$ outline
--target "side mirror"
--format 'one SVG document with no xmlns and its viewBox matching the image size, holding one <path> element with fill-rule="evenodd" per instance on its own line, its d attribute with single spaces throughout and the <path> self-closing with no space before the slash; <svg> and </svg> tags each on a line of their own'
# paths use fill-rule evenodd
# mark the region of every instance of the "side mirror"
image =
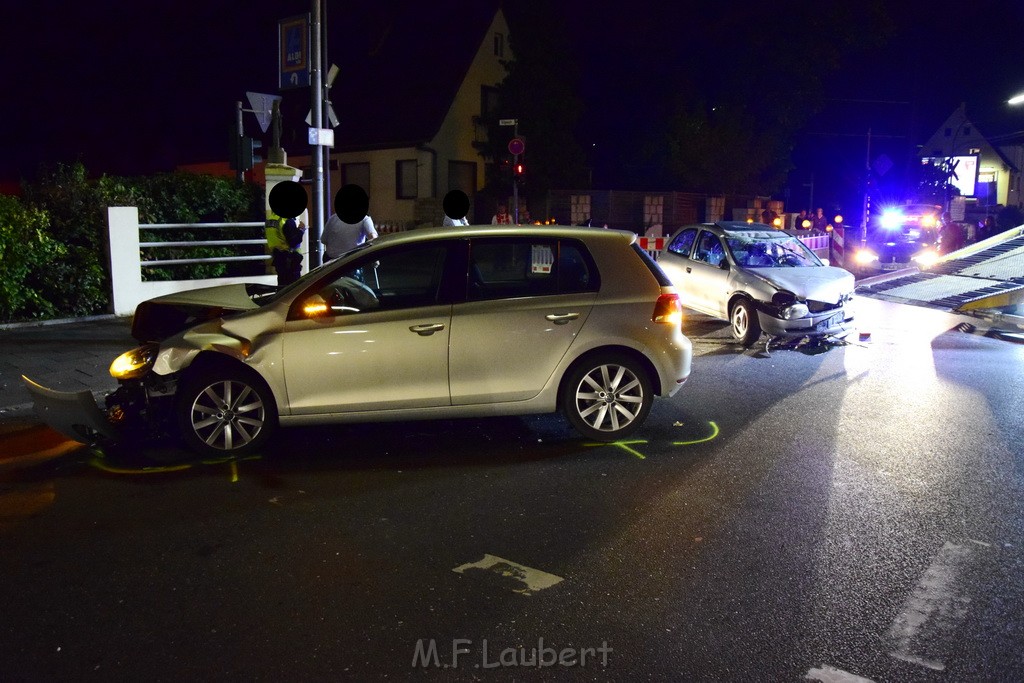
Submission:
<svg viewBox="0 0 1024 683">
<path fill-rule="evenodd" d="M 719 269 L 726 271 L 730 270 L 730 265 L 728 261 L 728 260 L 723 259 L 719 264 Z"/>
</svg>

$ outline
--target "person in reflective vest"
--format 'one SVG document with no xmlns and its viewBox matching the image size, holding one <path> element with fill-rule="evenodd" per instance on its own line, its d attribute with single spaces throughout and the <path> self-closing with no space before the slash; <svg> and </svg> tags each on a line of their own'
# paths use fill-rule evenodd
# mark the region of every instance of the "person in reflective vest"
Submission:
<svg viewBox="0 0 1024 683">
<path fill-rule="evenodd" d="M 286 218 L 279 216 L 272 211 L 268 211 L 268 217 L 266 223 L 265 234 L 273 265 L 278 277 L 278 285 L 282 287 L 297 280 L 300 276 L 302 263 L 302 255 L 298 249 L 302 242 L 305 225 L 294 218 Z"/>
</svg>

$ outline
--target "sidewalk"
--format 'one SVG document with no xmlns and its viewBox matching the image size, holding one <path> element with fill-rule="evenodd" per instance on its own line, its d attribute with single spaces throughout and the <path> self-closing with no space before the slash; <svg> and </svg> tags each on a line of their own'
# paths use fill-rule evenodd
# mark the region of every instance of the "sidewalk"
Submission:
<svg viewBox="0 0 1024 683">
<path fill-rule="evenodd" d="M 32 407 L 31 397 L 20 378 L 23 374 L 42 385 L 55 390 L 78 391 L 85 389 L 102 394 L 117 387 L 117 382 L 108 374 L 109 365 L 116 356 L 139 345 L 130 335 L 130 317 L 101 316 L 89 319 L 39 324 L 11 326 L 0 330 L 0 427 L 9 422 L 37 423 Z"/>
</svg>

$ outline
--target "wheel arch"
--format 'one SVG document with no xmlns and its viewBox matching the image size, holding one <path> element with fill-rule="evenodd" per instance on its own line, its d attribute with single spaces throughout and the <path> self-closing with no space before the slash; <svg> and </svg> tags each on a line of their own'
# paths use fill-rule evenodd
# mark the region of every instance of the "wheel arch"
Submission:
<svg viewBox="0 0 1024 683">
<path fill-rule="evenodd" d="M 608 345 L 589 350 L 573 360 L 562 374 L 559 381 L 556 406 L 558 410 L 563 409 L 563 390 L 568 379 L 579 365 L 586 362 L 592 357 L 612 353 L 620 353 L 639 363 L 646 373 L 650 382 L 654 395 L 662 395 L 661 377 L 652 361 L 642 352 L 634 348 L 622 345 Z"/>
</svg>

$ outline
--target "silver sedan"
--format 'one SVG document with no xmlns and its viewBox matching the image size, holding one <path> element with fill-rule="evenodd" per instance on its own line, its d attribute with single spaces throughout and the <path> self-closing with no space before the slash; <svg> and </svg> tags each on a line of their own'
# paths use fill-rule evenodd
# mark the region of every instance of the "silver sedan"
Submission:
<svg viewBox="0 0 1024 683">
<path fill-rule="evenodd" d="M 740 222 L 720 222 L 682 227 L 671 236 L 659 256 L 659 263 L 677 287 L 684 307 L 730 322 L 733 336 L 745 346 L 753 345 L 764 333 L 771 337 L 840 336 L 848 332 L 854 316 L 850 306 L 855 285 L 854 276 L 846 270 L 826 265 L 795 236 L 763 224 Z"/>
</svg>

